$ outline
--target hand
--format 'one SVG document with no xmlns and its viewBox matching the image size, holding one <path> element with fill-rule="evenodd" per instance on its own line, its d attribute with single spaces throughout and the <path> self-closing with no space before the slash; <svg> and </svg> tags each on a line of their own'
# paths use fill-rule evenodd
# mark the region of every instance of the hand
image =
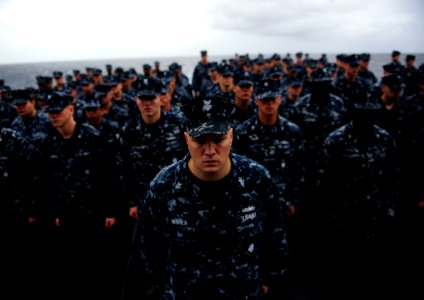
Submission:
<svg viewBox="0 0 424 300">
<path fill-rule="evenodd" d="M 264 294 L 267 294 L 269 289 L 269 287 L 264 285 L 262 285 L 262 289 Z"/>
<path fill-rule="evenodd" d="M 110 228 L 116 223 L 116 219 L 112 217 L 113 218 L 106 218 L 105 221 L 105 227 L 106 229 Z"/>
<path fill-rule="evenodd" d="M 291 216 L 295 214 L 296 208 L 294 204 L 290 204 L 289 208 L 290 214 Z"/>
<path fill-rule="evenodd" d="M 39 218 L 35 217 L 30 216 L 29 218 L 28 216 L 28 222 L 29 224 L 33 224 L 37 222 L 39 220 L 37 219 Z"/>
<path fill-rule="evenodd" d="M 138 212 L 138 206 L 132 206 L 134 207 L 130 207 L 129 213 L 130 217 L 134 218 L 138 220 L 139 219 Z"/>
<path fill-rule="evenodd" d="M 60 219 L 59 218 L 55 218 L 55 221 L 54 222 L 57 227 L 60 227 Z"/>
</svg>

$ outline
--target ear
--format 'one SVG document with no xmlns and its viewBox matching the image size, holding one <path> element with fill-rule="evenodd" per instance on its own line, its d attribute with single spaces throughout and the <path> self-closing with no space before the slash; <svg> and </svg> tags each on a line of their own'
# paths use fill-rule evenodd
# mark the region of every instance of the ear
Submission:
<svg viewBox="0 0 424 300">
<path fill-rule="evenodd" d="M 188 144 L 190 137 L 188 133 L 189 132 L 184 132 L 184 136 L 187 144 Z"/>
<path fill-rule="evenodd" d="M 281 102 L 283 98 L 282 94 L 281 96 L 280 94 L 277 98 L 277 102 L 280 103 L 281 103 Z"/>
</svg>

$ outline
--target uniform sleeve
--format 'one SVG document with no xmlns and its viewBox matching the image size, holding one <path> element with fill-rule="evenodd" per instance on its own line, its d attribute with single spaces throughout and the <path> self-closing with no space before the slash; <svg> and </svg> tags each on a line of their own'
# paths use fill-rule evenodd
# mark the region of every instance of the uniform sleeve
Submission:
<svg viewBox="0 0 424 300">
<path fill-rule="evenodd" d="M 283 207 L 279 199 L 277 188 L 270 178 L 266 177 L 265 182 L 260 183 L 267 187 L 265 192 L 267 196 L 265 199 L 265 210 L 266 216 L 264 242 L 265 248 L 265 252 L 263 257 L 264 261 L 264 269 L 263 284 L 270 287 L 278 285 L 285 281 L 285 278 L 288 265 L 288 247 L 286 237 L 285 216 Z"/>
<path fill-rule="evenodd" d="M 160 204 L 163 200 L 163 192 L 165 188 L 153 181 L 150 185 L 140 209 L 141 256 L 142 258 L 142 264 L 146 275 L 144 279 L 148 287 L 152 288 L 156 291 L 162 290 L 165 283 L 167 256 L 167 242 L 166 229 L 164 225 L 163 212 L 160 207 Z"/>
</svg>

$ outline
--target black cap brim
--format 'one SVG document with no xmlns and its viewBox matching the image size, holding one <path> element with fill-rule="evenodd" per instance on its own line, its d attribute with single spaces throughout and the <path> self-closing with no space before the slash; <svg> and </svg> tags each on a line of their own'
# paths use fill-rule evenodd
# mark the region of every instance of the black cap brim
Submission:
<svg viewBox="0 0 424 300">
<path fill-rule="evenodd" d="M 210 134 L 219 135 L 223 135 L 227 134 L 230 128 L 230 126 L 229 122 L 208 121 L 208 122 L 201 123 L 200 125 L 196 126 L 192 124 L 188 126 L 188 132 L 191 137 L 196 138 L 205 135 Z"/>
</svg>

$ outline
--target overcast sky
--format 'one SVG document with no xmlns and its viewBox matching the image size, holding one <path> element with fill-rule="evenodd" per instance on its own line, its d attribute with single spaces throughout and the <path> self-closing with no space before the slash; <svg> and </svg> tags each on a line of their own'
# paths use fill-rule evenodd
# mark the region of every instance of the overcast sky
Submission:
<svg viewBox="0 0 424 300">
<path fill-rule="evenodd" d="M 395 49 L 405 53 L 424 53 L 424 1 L 420 0 L 232 0 L 203 1 L 199 0 L 6 0 L 0 0 L 0 63 L 42 62 L 72 60 L 184 56 L 198 56 L 201 49 L 207 49 L 210 55 L 232 55 L 236 53 L 293 53 L 299 51 L 314 53 L 366 52 L 377 53 L 388 53 Z"/>
</svg>

